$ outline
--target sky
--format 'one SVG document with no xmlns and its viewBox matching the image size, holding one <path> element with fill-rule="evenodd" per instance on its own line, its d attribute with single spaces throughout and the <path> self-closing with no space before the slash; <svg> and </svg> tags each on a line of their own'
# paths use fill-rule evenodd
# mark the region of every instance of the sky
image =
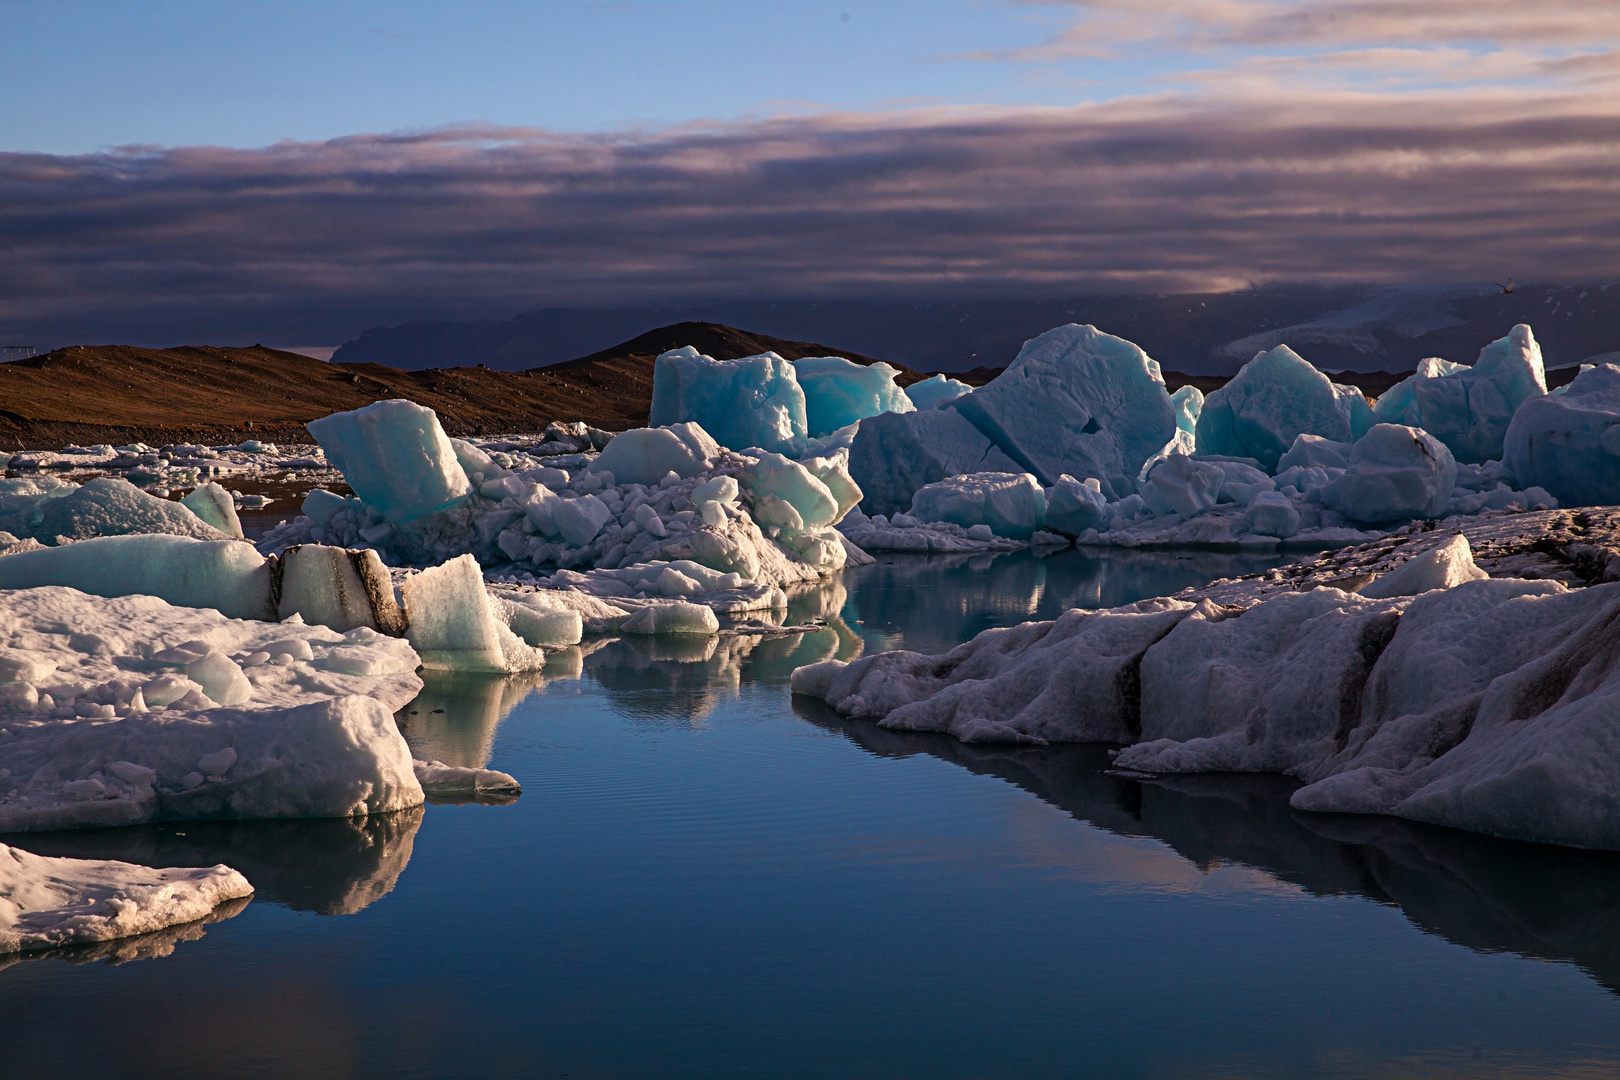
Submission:
<svg viewBox="0 0 1620 1080">
<path fill-rule="evenodd" d="M 1221 291 L 1266 282 L 1602 281 L 1620 277 L 1620 5 L 1610 0 L 1055 0 L 541 3 L 0 2 L 7 70 L 0 84 L 0 336 L 100 333 L 155 340 L 195 330 L 335 342 L 369 325 L 415 317 L 503 317 L 532 307 L 755 298 L 974 298 L 1102 292 Z"/>
</svg>

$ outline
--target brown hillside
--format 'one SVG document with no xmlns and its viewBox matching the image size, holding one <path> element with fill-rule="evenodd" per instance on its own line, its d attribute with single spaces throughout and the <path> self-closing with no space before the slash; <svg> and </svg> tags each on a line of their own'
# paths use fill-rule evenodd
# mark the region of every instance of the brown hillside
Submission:
<svg viewBox="0 0 1620 1080">
<path fill-rule="evenodd" d="M 733 359 L 773 349 L 790 360 L 813 355 L 839 355 L 867 364 L 871 358 L 817 344 L 782 340 L 714 324 L 687 323 L 652 331 L 612 349 L 569 362 L 512 374 L 481 367 L 403 371 L 374 364 L 331 364 L 271 348 L 180 347 L 160 350 L 117 345 L 68 347 L 43 356 L 0 364 L 0 449 L 49 448 L 70 444 L 198 441 L 216 443 L 255 438 L 293 442 L 307 441 L 307 420 L 401 396 L 433 408 L 452 435 L 540 431 L 549 421 L 581 419 L 597 427 L 620 430 L 646 423 L 651 398 L 653 362 L 658 353 L 689 343 L 717 359 Z M 907 385 L 923 375 L 903 370 L 900 381 Z"/>
</svg>

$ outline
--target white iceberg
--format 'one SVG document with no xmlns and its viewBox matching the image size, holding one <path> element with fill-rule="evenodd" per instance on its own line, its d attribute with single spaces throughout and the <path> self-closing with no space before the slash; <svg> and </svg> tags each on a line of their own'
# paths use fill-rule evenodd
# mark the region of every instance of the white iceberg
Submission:
<svg viewBox="0 0 1620 1080">
<path fill-rule="evenodd" d="M 1283 594 L 1238 614 L 1204 602 L 1143 657 L 1141 664 L 1141 742 L 1119 753 L 1117 767 L 1152 772 L 1283 772 L 1291 775 L 1336 751 L 1348 718 L 1355 715 L 1371 665 L 1396 631 L 1402 601 L 1372 601 L 1330 588 Z"/>
<path fill-rule="evenodd" d="M 154 869 L 119 861 L 43 857 L 0 843 L 0 955 L 96 943 L 148 933 L 205 918 L 224 902 L 250 896 L 254 889 L 240 873 L 224 865 L 194 869 Z"/>
<path fill-rule="evenodd" d="M 1254 495 L 1248 503 L 1235 531 L 1240 535 L 1268 536 L 1285 539 L 1295 536 L 1301 529 L 1301 515 L 1290 499 L 1278 491 L 1261 491 Z"/>
<path fill-rule="evenodd" d="M 244 535 L 233 496 L 217 482 L 209 482 L 199 486 L 181 500 L 181 504 L 191 510 L 198 518 L 231 538 L 242 539 Z"/>
<path fill-rule="evenodd" d="M 617 434 L 587 468 L 592 472 L 610 471 L 619 484 L 656 484 L 672 471 L 680 479 L 687 479 L 711 470 L 719 453 L 719 446 L 700 424 L 688 422 L 662 427 L 634 429 Z"/>
<path fill-rule="evenodd" d="M 1297 436 L 1287 452 L 1280 457 L 1276 465 L 1276 473 L 1279 478 L 1288 470 L 1294 468 L 1320 468 L 1343 469 L 1348 466 L 1352 448 L 1352 443 L 1332 440 L 1316 435 L 1302 433 Z"/>
<path fill-rule="evenodd" d="M 216 540 L 227 538 L 227 534 L 201 519 L 187 505 L 155 497 L 122 478 L 104 476 L 89 480 L 82 486 L 55 480 L 23 478 L 0 481 L 0 529 L 19 537 L 36 538 L 48 543 L 105 536 L 152 533 Z"/>
<path fill-rule="evenodd" d="M 1359 595 L 1374 599 L 1416 595 L 1436 589 L 1449 589 L 1468 581 L 1487 579 L 1489 575 L 1475 564 L 1467 537 L 1460 533 L 1444 543 L 1404 563 L 1398 568 L 1379 577 L 1359 590 Z"/>
<path fill-rule="evenodd" d="M 405 577 L 401 589 L 408 636 L 424 667 L 453 670 L 495 672 L 518 672 L 536 669 L 544 665 L 544 655 L 514 632 L 485 589 L 481 570 L 471 555 L 462 555 L 439 566 Z"/>
<path fill-rule="evenodd" d="M 1159 600 L 1100 612 L 1072 610 L 1055 620 L 986 631 L 942 656 L 927 656 L 905 651 L 880 653 L 849 662 L 829 660 L 793 671 L 792 692 L 819 697 L 844 714 L 880 720 L 881 726 L 900 730 L 945 732 L 967 742 L 1019 742 L 1130 741 L 1137 736 L 1135 669 L 1145 651 L 1172 630 L 1193 608 L 1189 603 Z"/>
<path fill-rule="evenodd" d="M 1066 474 L 1046 491 L 1046 508 L 1042 527 L 1057 534 L 1074 537 L 1099 527 L 1107 520 L 1109 509 L 1107 501 L 1101 492 L 1100 483 L 1093 478 L 1081 482 Z"/>
<path fill-rule="evenodd" d="M 1217 504 L 1226 479 L 1224 470 L 1217 464 L 1199 461 L 1182 454 L 1172 454 L 1154 466 L 1140 492 L 1141 498 L 1155 515 L 1178 514 L 1184 520 L 1191 519 L 1211 509 Z"/>
<path fill-rule="evenodd" d="M 58 584 L 103 597 L 149 595 L 180 606 L 218 609 L 229 617 L 247 619 L 275 619 L 270 568 L 252 545 L 232 539 L 202 540 L 177 535 L 149 534 L 94 538 L 59 547 L 39 549 L 0 557 L 0 589 L 24 589 Z"/>
<path fill-rule="evenodd" d="M 166 817 L 339 816 L 387 811 L 417 804 L 421 797 L 391 714 L 419 692 L 418 656 L 407 643 L 362 627 L 342 635 L 324 627 L 232 619 L 210 609 L 174 607 L 150 595 L 103 599 L 60 586 L 0 592 L 0 832 L 126 824 Z"/>
</svg>

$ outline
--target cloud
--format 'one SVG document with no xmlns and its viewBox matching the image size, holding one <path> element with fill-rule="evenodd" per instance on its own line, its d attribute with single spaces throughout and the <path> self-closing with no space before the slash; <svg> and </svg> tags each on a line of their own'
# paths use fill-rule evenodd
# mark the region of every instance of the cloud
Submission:
<svg viewBox="0 0 1620 1080">
<path fill-rule="evenodd" d="M 1227 75 L 1239 82 L 1252 78 L 1256 61 L 1271 62 L 1275 74 L 1301 86 L 1338 81 L 1360 66 L 1374 79 L 1389 78 L 1396 64 L 1407 81 L 1530 83 L 1549 87 L 1580 79 L 1582 67 L 1620 47 L 1620 5 L 1607 0 L 1252 0 L 1014 0 L 1021 6 L 1072 11 L 1072 23 L 1035 46 L 978 56 L 982 59 L 1042 63 L 1109 59 L 1144 63 L 1161 82 L 1180 83 L 1190 77 L 1203 86 L 1218 85 Z"/>
<path fill-rule="evenodd" d="M 1533 97 L 1489 90 L 1465 94 L 1170 95 L 1056 109 L 928 109 L 879 114 L 833 114 L 594 136 L 484 127 L 294 143 L 254 150 L 133 148 L 79 157 L 0 153 L 0 332 L 9 337 L 219 337 L 226 326 L 250 340 L 337 340 L 374 321 L 501 314 L 546 305 L 602 305 L 754 298 L 1001 296 L 1226 289 L 1257 281 L 1318 281 L 1597 280 L 1620 277 L 1620 117 L 1577 95 Z"/>
<path fill-rule="evenodd" d="M 1043 47 L 1057 53 L 1066 44 L 1084 52 L 1104 43 L 1180 40 L 1198 46 L 1271 45 L 1324 45 L 1328 46 L 1486 42 L 1581 47 L 1620 36 L 1620 8 L 1608 0 L 1336 0 L 1020 0 L 1025 6 L 1073 9 L 1081 20 Z"/>
</svg>

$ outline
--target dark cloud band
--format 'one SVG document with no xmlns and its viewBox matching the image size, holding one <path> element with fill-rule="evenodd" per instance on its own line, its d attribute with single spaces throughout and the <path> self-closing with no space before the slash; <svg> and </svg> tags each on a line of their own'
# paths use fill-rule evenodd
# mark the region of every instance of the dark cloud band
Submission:
<svg viewBox="0 0 1620 1080">
<path fill-rule="evenodd" d="M 1620 117 L 1570 100 L 1524 101 L 1496 94 L 1395 100 L 1351 96 L 1221 103 L 1165 98 L 1072 109 L 810 117 L 599 138 L 507 129 L 466 129 L 259 148 L 128 149 L 83 157 L 0 154 L 0 335 L 65 339 L 236 336 L 305 342 L 339 339 L 370 323 L 419 316 L 496 315 L 542 305 L 599 305 L 736 298 L 1007 296 L 1080 292 L 1213 290 L 1258 281 L 1573 280 L 1620 278 Z"/>
</svg>

